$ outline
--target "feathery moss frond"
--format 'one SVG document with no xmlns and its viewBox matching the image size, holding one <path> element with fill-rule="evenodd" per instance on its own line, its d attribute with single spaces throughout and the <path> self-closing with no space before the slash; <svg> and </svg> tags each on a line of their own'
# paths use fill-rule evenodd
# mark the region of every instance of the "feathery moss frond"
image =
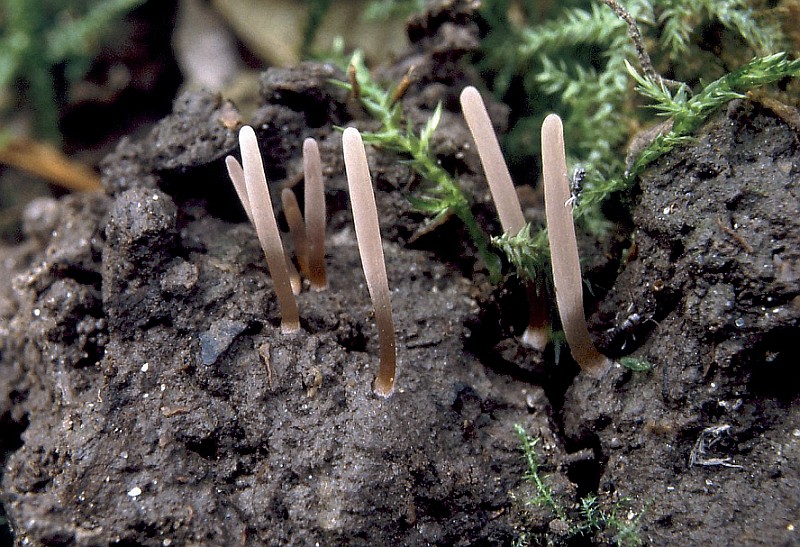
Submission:
<svg viewBox="0 0 800 547">
<path fill-rule="evenodd" d="M 492 237 L 492 243 L 504 253 L 520 278 L 531 281 L 539 290 L 544 289 L 551 294 L 552 280 L 549 268 L 549 250 L 546 230 L 539 230 L 531 236 L 531 227 L 528 223 L 518 234 L 505 233 L 499 236 Z"/>
<path fill-rule="evenodd" d="M 500 260 L 490 249 L 486 236 L 472 213 L 470 201 L 459 185 L 458 181 L 441 166 L 430 147 L 430 140 L 441 118 L 442 106 L 438 105 L 423 128 L 417 134 L 410 123 L 404 120 L 401 103 L 395 100 L 395 91 L 383 88 L 372 76 L 363 62 L 363 54 L 358 50 L 352 57 L 350 66 L 354 67 L 356 80 L 359 88 L 358 97 L 365 110 L 382 125 L 379 131 L 362 133 L 364 142 L 408 156 L 408 163 L 426 182 L 416 195 L 406 197 L 412 205 L 419 210 L 438 218 L 453 214 L 463 222 L 492 278 L 496 283 L 500 276 Z M 333 81 L 337 85 L 353 91 L 352 82 Z"/>
<path fill-rule="evenodd" d="M 786 53 L 782 52 L 754 59 L 743 67 L 707 85 L 698 93 L 690 98 L 680 91 L 674 96 L 650 79 L 631 70 L 641 93 L 658 102 L 652 107 L 671 116 L 673 121 L 671 130 L 660 135 L 639 155 L 626 177 L 629 181 L 656 159 L 689 140 L 692 133 L 716 110 L 731 100 L 746 97 L 745 92 L 777 81 L 787 77 L 800 77 L 800 59 L 790 61 Z"/>
<path fill-rule="evenodd" d="M 612 503 L 610 509 L 603 509 L 597 496 L 591 493 L 580 499 L 577 505 L 577 511 L 568 509 L 555 496 L 554 492 L 541 472 L 541 463 L 535 449 L 540 439 L 529 436 L 521 425 L 515 424 L 514 428 L 520 442 L 527 470 L 523 478 L 534 487 L 534 496 L 523 501 L 527 504 L 548 508 L 567 527 L 566 538 L 573 538 L 580 536 L 588 537 L 600 533 L 608 534 L 616 545 L 622 547 L 636 547 L 643 544 L 639 532 L 639 524 L 644 511 L 635 512 L 631 510 L 631 499 L 624 498 Z M 532 544 L 524 531 L 514 545 L 525 546 Z"/>
<path fill-rule="evenodd" d="M 609 194 L 628 188 L 632 182 L 625 176 L 624 149 L 632 132 L 652 121 L 637 108 L 640 94 L 653 101 L 655 110 L 662 116 L 675 117 L 686 108 L 694 109 L 710 100 L 709 93 L 700 101 L 694 101 L 688 84 L 674 88 L 644 85 L 633 86 L 628 63 L 638 63 L 636 49 L 628 35 L 627 25 L 613 11 L 596 0 L 582 8 L 569 1 L 563 8 L 556 4 L 543 9 L 523 3 L 510 18 L 511 3 L 507 0 L 485 0 L 481 13 L 490 27 L 482 43 L 482 57 L 478 63 L 497 96 L 513 97 L 523 93 L 523 102 L 512 106 L 527 114 L 515 121 L 504 142 L 512 165 L 536 163 L 535 153 L 539 145 L 536 133 L 546 113 L 554 111 L 563 116 L 570 163 L 580 163 L 586 170 L 586 184 L 581 204 L 573 210 L 577 219 L 591 232 L 605 227 L 599 207 Z M 754 53 L 765 55 L 772 53 L 786 41 L 779 27 L 747 0 L 626 0 L 625 6 L 639 26 L 645 45 L 651 45 L 654 63 L 662 72 L 676 74 L 694 85 L 704 73 L 718 75 L 724 66 L 744 62 Z M 721 53 L 725 60 L 701 48 L 697 41 L 702 29 L 712 22 L 720 23 L 737 44 L 744 42 L 749 47 Z M 671 148 L 687 141 L 692 130 L 682 131 L 679 123 L 676 129 L 659 138 L 640 163 L 650 163 L 657 150 Z M 718 104 L 738 95 L 724 90 L 697 86 L 703 91 L 718 93 Z M 757 78 L 749 82 L 755 86 L 761 80 Z"/>
<path fill-rule="evenodd" d="M 716 19 L 725 27 L 737 33 L 752 49 L 754 53 L 764 56 L 783 46 L 780 29 L 755 12 L 749 0 L 664 0 L 657 3 L 663 6 L 657 19 L 662 28 L 661 43 L 674 57 L 688 52 L 690 48 L 691 34 L 704 17 Z"/>
<path fill-rule="evenodd" d="M 527 467 L 527 471 L 523 478 L 535 486 L 536 496 L 526 501 L 530 504 L 544 506 L 552 510 L 557 517 L 562 520 L 567 520 L 566 510 L 555 498 L 551 488 L 545 481 L 541 474 L 539 458 L 535 451 L 535 447 L 539 440 L 529 436 L 521 425 L 515 424 L 515 431 L 519 439 Z"/>
</svg>

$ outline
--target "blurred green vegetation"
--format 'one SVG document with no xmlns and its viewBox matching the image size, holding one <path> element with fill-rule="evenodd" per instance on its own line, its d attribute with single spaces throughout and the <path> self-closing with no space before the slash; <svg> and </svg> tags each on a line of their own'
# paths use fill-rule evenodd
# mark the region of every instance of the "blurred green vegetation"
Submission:
<svg viewBox="0 0 800 547">
<path fill-rule="evenodd" d="M 627 62 L 641 70 L 627 24 L 599 0 L 565 0 L 560 2 L 524 0 L 484 0 L 480 13 L 483 27 L 482 53 L 474 60 L 489 89 L 512 108 L 512 127 L 504 141 L 507 157 L 515 174 L 538 173 L 539 128 L 544 117 L 550 112 L 557 112 L 564 120 L 567 153 L 571 163 L 579 163 L 587 170 L 586 186 L 590 188 L 607 180 L 623 178 L 625 171 L 626 145 L 637 132 L 653 122 L 653 113 L 641 108 L 645 102 L 627 68 Z M 756 0 L 628 0 L 621 2 L 636 20 L 657 72 L 667 78 L 685 83 L 685 93 L 699 93 L 707 82 L 720 78 L 746 64 L 757 56 L 766 56 L 791 49 L 783 30 L 783 12 L 775 2 Z M 589 220 L 597 216 L 585 210 L 578 213 Z"/>
<path fill-rule="evenodd" d="M 56 143 L 60 142 L 58 123 L 59 105 L 65 100 L 64 90 L 69 84 L 83 77 L 95 55 L 113 27 L 113 23 L 146 0 L 3 0 L 0 4 L 0 116 L 2 120 L 2 134 L 8 137 L 6 125 L 12 112 L 24 105 L 33 115 L 34 136 Z"/>
</svg>

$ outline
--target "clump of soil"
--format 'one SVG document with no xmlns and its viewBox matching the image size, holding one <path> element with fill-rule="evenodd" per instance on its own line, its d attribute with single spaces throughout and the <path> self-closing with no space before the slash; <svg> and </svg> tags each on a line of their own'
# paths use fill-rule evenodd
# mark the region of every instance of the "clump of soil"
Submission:
<svg viewBox="0 0 800 547">
<path fill-rule="evenodd" d="M 187 94 L 144 140 L 124 140 L 104 164 L 105 194 L 38 200 L 25 212 L 25 242 L 3 250 L 0 280 L 0 422 L 9 452 L 0 491 L 18 543 L 58 545 L 306 544 L 508 545 L 521 536 L 559 543 L 607 542 L 621 539 L 586 527 L 576 506 L 582 496 L 595 492 L 603 509 L 631 497 L 623 522 L 639 521 L 638 538 L 655 544 L 793 543 L 800 503 L 800 425 L 796 350 L 790 343 L 799 327 L 798 135 L 768 110 L 744 101 L 735 103 L 701 131 L 697 143 L 665 157 L 643 177 L 635 215 L 634 249 L 593 320 L 595 335 L 615 357 L 630 353 L 655 365 L 648 373 L 616 368 L 599 382 L 580 377 L 565 352 L 540 354 L 521 348 L 513 332 L 526 310 L 511 310 L 523 292 L 512 284 L 490 288 L 463 232 L 453 220 L 409 244 L 423 219 L 402 197 L 420 181 L 394 153 L 370 150 L 398 335 L 397 392 L 386 400 L 374 397 L 370 387 L 377 368 L 377 338 L 350 220 L 337 125 L 377 128 L 345 93 L 328 82 L 346 76 L 330 65 L 310 63 L 291 69 L 269 70 L 262 78 L 263 105 L 250 120 L 240 120 L 234 106 L 208 94 Z M 301 333 L 284 336 L 263 254 L 225 175 L 223 157 L 236 151 L 236 128 L 245 121 L 256 128 L 274 191 L 298 179 L 301 141 L 310 136 L 319 140 L 327 182 L 329 291 L 300 294 Z M 445 3 L 410 23 L 416 49 L 384 73 L 398 80 L 413 63 L 417 79 L 402 103 L 413 122 L 421 126 L 440 100 L 446 108 L 432 144 L 438 155 L 475 198 L 475 211 L 490 231 L 496 229 L 479 165 L 457 106 L 457 95 L 470 78 L 457 61 L 477 45 L 469 3 Z M 533 493 L 513 427 L 517 422 L 536 438 L 544 478 L 567 518 L 547 506 L 525 506 Z"/>
<path fill-rule="evenodd" d="M 634 355 L 651 363 L 654 369 L 645 373 L 620 373 L 597 384 L 580 376 L 568 392 L 563 412 L 567 441 L 598 446 L 602 457 L 599 490 L 635 499 L 648 509 L 641 520 L 642 535 L 654 544 L 759 545 L 787 545 L 796 543 L 800 502 L 800 352 L 793 342 L 800 333 L 800 273 L 800 136 L 771 111 L 751 102 L 734 101 L 699 132 L 697 142 L 662 159 L 641 178 L 638 204 L 634 209 L 633 255 L 595 317 L 596 332 L 604 333 L 608 352 L 618 354 L 636 349 Z"/>
</svg>

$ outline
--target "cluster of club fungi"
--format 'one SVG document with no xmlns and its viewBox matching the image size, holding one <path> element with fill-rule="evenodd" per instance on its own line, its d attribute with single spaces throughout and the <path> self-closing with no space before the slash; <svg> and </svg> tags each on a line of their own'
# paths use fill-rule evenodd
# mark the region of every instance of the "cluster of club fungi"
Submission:
<svg viewBox="0 0 800 547">
<path fill-rule="evenodd" d="M 232 156 L 226 158 L 228 173 L 248 218 L 255 229 L 272 277 L 281 314 L 281 332 L 290 333 L 300 330 L 299 312 L 295 296 L 301 289 L 300 275 L 309 280 L 312 290 L 321 291 L 328 287 L 325 263 L 325 208 L 323 176 L 317 143 L 309 137 L 303 143 L 304 189 L 305 216 L 301 212 L 294 192 L 287 188 L 282 191 L 281 200 L 295 249 L 299 272 L 284 250 L 273 209 L 257 137 L 252 127 L 244 125 L 239 132 L 241 163 Z M 562 122 L 557 115 L 550 114 L 542 125 L 542 154 L 545 207 L 556 301 L 566 339 L 574 358 L 584 373 L 596 378 L 603 377 L 612 362 L 597 350 L 590 338 L 583 309 L 582 283 L 565 157 Z M 372 391 L 381 398 L 393 394 L 396 372 L 396 346 L 391 302 L 375 200 L 364 144 L 358 130 L 349 126 L 342 134 L 344 161 L 359 253 L 378 328 L 380 352 L 379 370 Z M 526 225 L 517 195 L 490 119 L 479 92 L 473 87 L 466 87 L 461 94 L 462 110 L 480 157 L 503 230 L 517 235 Z M 529 323 L 522 337 L 523 343 L 542 350 L 548 342 L 547 303 L 544 295 L 528 283 Z"/>
</svg>

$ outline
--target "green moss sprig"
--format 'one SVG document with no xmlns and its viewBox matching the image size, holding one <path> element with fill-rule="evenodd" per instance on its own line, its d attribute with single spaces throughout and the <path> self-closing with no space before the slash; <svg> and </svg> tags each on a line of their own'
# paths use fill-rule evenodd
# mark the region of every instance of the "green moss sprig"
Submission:
<svg viewBox="0 0 800 547">
<path fill-rule="evenodd" d="M 629 181 L 638 174 L 648 165 L 674 148 L 691 140 L 691 136 L 712 113 L 729 101 L 746 97 L 745 92 L 776 82 L 787 77 L 800 77 L 800 60 L 790 60 L 784 51 L 769 56 L 756 58 L 740 68 L 703 87 L 696 95 L 690 96 L 687 86 L 683 85 L 674 93 L 665 86 L 657 84 L 653 79 L 638 73 L 629 63 L 626 67 L 637 83 L 637 90 L 644 96 L 654 101 L 652 108 L 662 115 L 669 117 L 672 122 L 670 129 L 657 136 L 654 140 L 636 159 L 626 177 Z"/>
<path fill-rule="evenodd" d="M 545 477 L 541 472 L 541 463 L 535 449 L 539 439 L 530 437 L 521 425 L 515 424 L 515 431 L 518 437 L 527 469 L 523 479 L 534 487 L 534 496 L 524 501 L 528 504 L 546 508 L 567 526 L 566 535 L 568 539 L 580 536 L 588 536 L 604 532 L 610 534 L 615 544 L 621 547 L 637 547 L 643 543 L 639 533 L 640 521 L 645 511 L 632 511 L 630 499 L 624 498 L 611 504 L 610 510 L 601 509 L 598 496 L 589 494 L 579 500 L 577 511 L 567 509 L 555 496 Z M 523 531 L 513 545 L 520 547 L 527 547 L 531 545 L 531 536 Z"/>
<path fill-rule="evenodd" d="M 624 148 L 632 133 L 651 121 L 638 108 L 641 90 L 632 86 L 627 66 L 641 57 L 630 38 L 628 25 L 602 0 L 535 5 L 504 0 L 485 0 L 480 12 L 487 26 L 478 65 L 497 97 L 520 101 L 510 106 L 527 115 L 517 119 L 504 141 L 509 161 L 516 165 L 534 163 L 539 145 L 536 135 L 545 115 L 553 110 L 563 116 L 570 163 L 579 163 L 586 169 L 585 194 L 574 215 L 590 232 L 601 236 L 606 225 L 598 208 L 610 194 L 631 187 L 625 175 Z M 777 23 L 766 10 L 757 10 L 749 0 L 626 0 L 623 6 L 639 27 L 642 40 L 655 53 L 653 63 L 660 72 L 673 74 L 702 93 L 701 76 L 724 78 L 724 66 L 741 66 L 756 54 L 765 58 L 786 45 L 786 39 Z M 697 40 L 703 29 L 716 22 L 725 29 L 718 55 L 703 49 Z"/>
<path fill-rule="evenodd" d="M 450 215 L 454 215 L 462 221 L 488 270 L 491 278 L 495 283 L 500 279 L 501 266 L 499 257 L 490 250 L 487 237 L 481 228 L 472 212 L 470 201 L 455 178 L 443 168 L 431 150 L 430 141 L 441 118 L 442 106 L 438 105 L 423 128 L 417 133 L 408 121 L 404 121 L 401 103 L 397 98 L 397 90 L 386 89 L 374 79 L 364 63 L 362 53 L 358 50 L 349 61 L 358 90 L 354 90 L 354 83 L 335 80 L 334 84 L 347 89 L 355 94 L 366 111 L 382 125 L 379 131 L 362 133 L 363 140 L 375 146 L 407 156 L 407 162 L 423 179 L 424 183 L 418 193 L 406 197 L 415 208 L 432 216 L 434 223 Z"/>
<path fill-rule="evenodd" d="M 618 501 L 612 505 L 610 511 L 605 511 L 600 508 L 597 496 L 590 494 L 580 500 L 580 506 L 579 511 L 580 521 L 570 529 L 571 534 L 585 536 L 606 531 L 612 534 L 614 543 L 621 547 L 637 547 L 643 544 L 639 531 L 640 521 L 645 512 L 632 513 L 630 508 L 631 500 L 627 498 Z"/>
<path fill-rule="evenodd" d="M 504 233 L 491 239 L 492 244 L 503 252 L 513 267 L 519 278 L 529 280 L 536 287 L 539 292 L 543 291 L 547 294 L 552 294 L 552 277 L 550 267 L 549 249 L 546 230 L 540 229 L 531 235 L 531 225 L 527 224 L 518 234 Z"/>
<path fill-rule="evenodd" d="M 547 507 L 560 519 L 566 521 L 567 519 L 567 513 L 565 507 L 555 499 L 552 489 L 541 474 L 541 462 L 534 448 L 540 439 L 530 437 L 521 425 L 515 424 L 515 431 L 519 439 L 525 462 L 527 466 L 527 471 L 524 476 L 525 480 L 534 486 L 535 490 L 535 496 L 525 501 L 529 504 Z"/>
<path fill-rule="evenodd" d="M 60 141 L 60 134 L 58 128 L 58 107 L 52 72 L 54 66 L 64 63 L 67 80 L 74 81 L 82 77 L 98 47 L 100 37 L 108 30 L 110 24 L 144 2 L 144 0 L 71 0 L 61 3 L 44 0 L 5 0 L 0 25 L 0 90 L 7 92 L 17 80 L 24 83 L 20 87 L 23 101 L 30 103 L 35 114 L 35 129 L 39 135 L 52 141 Z"/>
</svg>

